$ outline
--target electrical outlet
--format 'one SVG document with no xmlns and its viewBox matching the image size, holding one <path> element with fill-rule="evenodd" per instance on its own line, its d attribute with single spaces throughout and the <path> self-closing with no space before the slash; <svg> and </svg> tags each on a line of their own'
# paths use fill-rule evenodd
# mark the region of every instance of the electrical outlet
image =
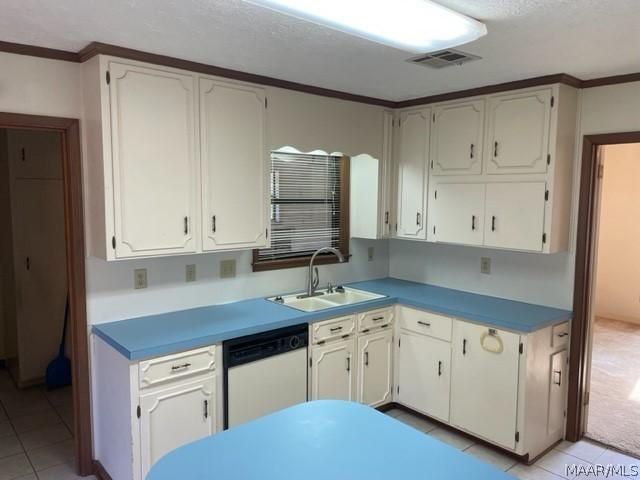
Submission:
<svg viewBox="0 0 640 480">
<path fill-rule="evenodd" d="M 142 268 L 144 269 L 135 269 L 134 272 L 134 289 L 142 289 L 147 288 L 147 269 Z"/>
<path fill-rule="evenodd" d="M 370 261 L 370 262 L 374 260 L 374 248 L 375 247 L 372 246 L 368 247 L 368 261 Z"/>
<path fill-rule="evenodd" d="M 230 259 L 228 260 L 222 260 L 220 263 L 220 278 L 231 278 L 236 276 L 236 259 Z"/>
<path fill-rule="evenodd" d="M 490 274 L 491 272 L 491 258 L 487 257 L 481 257 L 481 263 L 480 270 L 482 274 Z"/>
<path fill-rule="evenodd" d="M 186 277 L 186 282 L 195 282 L 196 280 L 196 265 L 194 264 L 188 264 L 190 265 L 186 265 L 186 273 L 185 271 Z"/>
</svg>

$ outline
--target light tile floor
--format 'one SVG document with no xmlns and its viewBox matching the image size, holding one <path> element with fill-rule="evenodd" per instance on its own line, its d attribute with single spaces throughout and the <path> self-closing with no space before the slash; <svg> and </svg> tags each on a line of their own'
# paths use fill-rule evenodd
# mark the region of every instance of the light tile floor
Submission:
<svg viewBox="0 0 640 480">
<path fill-rule="evenodd" d="M 0 480 L 71 480 L 80 478 L 74 472 L 74 456 L 72 436 L 72 400 L 70 387 L 47 392 L 42 386 L 19 390 L 15 387 L 6 370 L 0 368 Z M 83 478 L 96 479 L 92 476 Z"/>
<path fill-rule="evenodd" d="M 394 409 L 385 413 L 426 434 L 434 437 L 450 445 L 511 474 L 515 477 L 522 480 L 554 480 L 627 479 L 640 478 L 640 460 L 631 457 L 587 440 L 574 443 L 564 441 L 530 466 L 519 463 L 516 459 L 488 446 L 476 442 L 470 437 L 441 427 L 436 423 L 411 414 L 403 410 Z M 606 468 L 610 464 L 626 470 L 618 470 L 607 475 L 602 472 L 598 474 L 596 468 L 599 464 Z M 566 465 L 574 466 L 578 469 L 573 473 L 567 471 Z"/>
</svg>

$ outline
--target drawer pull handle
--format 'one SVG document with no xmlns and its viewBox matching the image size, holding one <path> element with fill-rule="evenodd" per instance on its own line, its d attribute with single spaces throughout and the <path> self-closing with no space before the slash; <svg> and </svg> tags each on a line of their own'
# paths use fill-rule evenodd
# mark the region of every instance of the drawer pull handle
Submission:
<svg viewBox="0 0 640 480">
<path fill-rule="evenodd" d="M 438 376 L 441 376 L 442 374 L 442 361 L 439 361 L 438 364 Z"/>
<path fill-rule="evenodd" d="M 474 157 L 474 145 L 475 144 L 471 143 L 470 148 L 470 158 L 473 159 Z"/>
<path fill-rule="evenodd" d="M 557 375 L 558 380 L 556 381 L 554 380 L 553 382 L 554 384 L 559 386 L 561 385 L 562 375 L 562 371 L 554 370 L 552 374 Z"/>
<path fill-rule="evenodd" d="M 371 320 L 375 322 L 376 322 L 384 320 L 384 316 L 379 316 L 381 317 L 375 317 Z"/>
<path fill-rule="evenodd" d="M 171 368 L 172 371 L 175 371 L 185 369 L 191 366 L 191 363 L 183 363 L 185 364 L 177 365 L 173 365 Z"/>
<path fill-rule="evenodd" d="M 422 321 L 417 321 L 418 324 L 423 326 L 430 327 L 431 325 L 430 323 Z"/>
<path fill-rule="evenodd" d="M 561 338 L 565 337 L 569 335 L 569 333 L 565 332 L 561 332 L 563 333 L 558 333 L 557 336 Z"/>
<path fill-rule="evenodd" d="M 339 326 L 335 327 L 331 327 L 330 330 L 332 332 L 336 332 L 342 330 L 343 327 L 342 326 Z"/>
<path fill-rule="evenodd" d="M 369 353 L 367 352 L 365 352 L 365 363 L 364 361 L 365 366 L 368 366 L 369 364 Z"/>
<path fill-rule="evenodd" d="M 351 358 L 349 357 L 346 358 L 347 362 L 346 371 L 349 372 L 350 372 L 351 368 Z"/>
<path fill-rule="evenodd" d="M 494 216 L 492 216 L 491 230 L 494 231 L 496 231 L 496 217 Z"/>
<path fill-rule="evenodd" d="M 472 221 L 471 226 L 472 230 L 475 230 L 476 228 L 475 222 L 476 218 L 475 215 L 472 215 Z"/>
<path fill-rule="evenodd" d="M 208 417 L 208 400 L 204 400 L 204 418 L 207 419 Z"/>
<path fill-rule="evenodd" d="M 466 355 L 466 348 L 467 340 L 465 339 L 463 339 L 463 349 L 462 351 L 463 355 Z"/>
</svg>

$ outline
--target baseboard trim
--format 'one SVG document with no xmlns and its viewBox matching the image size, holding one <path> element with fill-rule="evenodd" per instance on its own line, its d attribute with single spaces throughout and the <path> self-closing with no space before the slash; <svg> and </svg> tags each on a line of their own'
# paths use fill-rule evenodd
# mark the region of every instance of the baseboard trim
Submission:
<svg viewBox="0 0 640 480">
<path fill-rule="evenodd" d="M 113 480 L 112 478 L 106 470 L 99 460 L 94 460 L 93 463 L 93 467 L 94 475 L 100 480 Z"/>
<path fill-rule="evenodd" d="M 483 439 L 458 429 L 437 419 L 424 414 L 402 404 L 396 402 L 392 402 L 376 408 L 380 411 L 385 412 L 394 409 L 399 409 L 418 417 L 429 421 L 438 425 L 439 428 L 445 429 L 467 438 L 471 440 L 475 443 L 480 444 L 500 453 L 504 454 L 519 462 L 529 465 L 534 462 L 529 460 L 529 454 L 519 455 L 513 452 L 498 446 Z M 555 447 L 558 443 L 554 443 L 549 450 Z M 534 459 L 535 461 L 539 456 Z"/>
</svg>

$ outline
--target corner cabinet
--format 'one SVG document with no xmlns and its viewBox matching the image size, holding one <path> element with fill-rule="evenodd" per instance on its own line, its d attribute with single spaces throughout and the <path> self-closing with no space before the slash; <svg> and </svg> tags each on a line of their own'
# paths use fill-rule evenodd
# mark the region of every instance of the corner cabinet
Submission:
<svg viewBox="0 0 640 480">
<path fill-rule="evenodd" d="M 543 86 L 399 110 L 395 155 L 397 168 L 395 238 L 542 253 L 554 253 L 568 250 L 577 116 L 577 89 L 563 84 Z"/>
<path fill-rule="evenodd" d="M 265 247 L 268 235 L 267 212 L 267 152 L 265 136 L 265 119 L 266 97 L 263 89 L 223 82 L 201 77 L 199 82 L 200 106 L 200 133 L 202 176 L 202 250 L 207 251 Z"/>
<path fill-rule="evenodd" d="M 258 87 L 201 76 L 191 72 L 99 55 L 82 65 L 86 141 L 88 190 L 89 254 L 108 260 L 183 254 L 262 247 L 268 245 L 268 197 L 266 173 L 265 118 L 266 101 L 264 91 Z M 230 157 L 234 162 L 234 169 L 227 168 Z"/>
</svg>

